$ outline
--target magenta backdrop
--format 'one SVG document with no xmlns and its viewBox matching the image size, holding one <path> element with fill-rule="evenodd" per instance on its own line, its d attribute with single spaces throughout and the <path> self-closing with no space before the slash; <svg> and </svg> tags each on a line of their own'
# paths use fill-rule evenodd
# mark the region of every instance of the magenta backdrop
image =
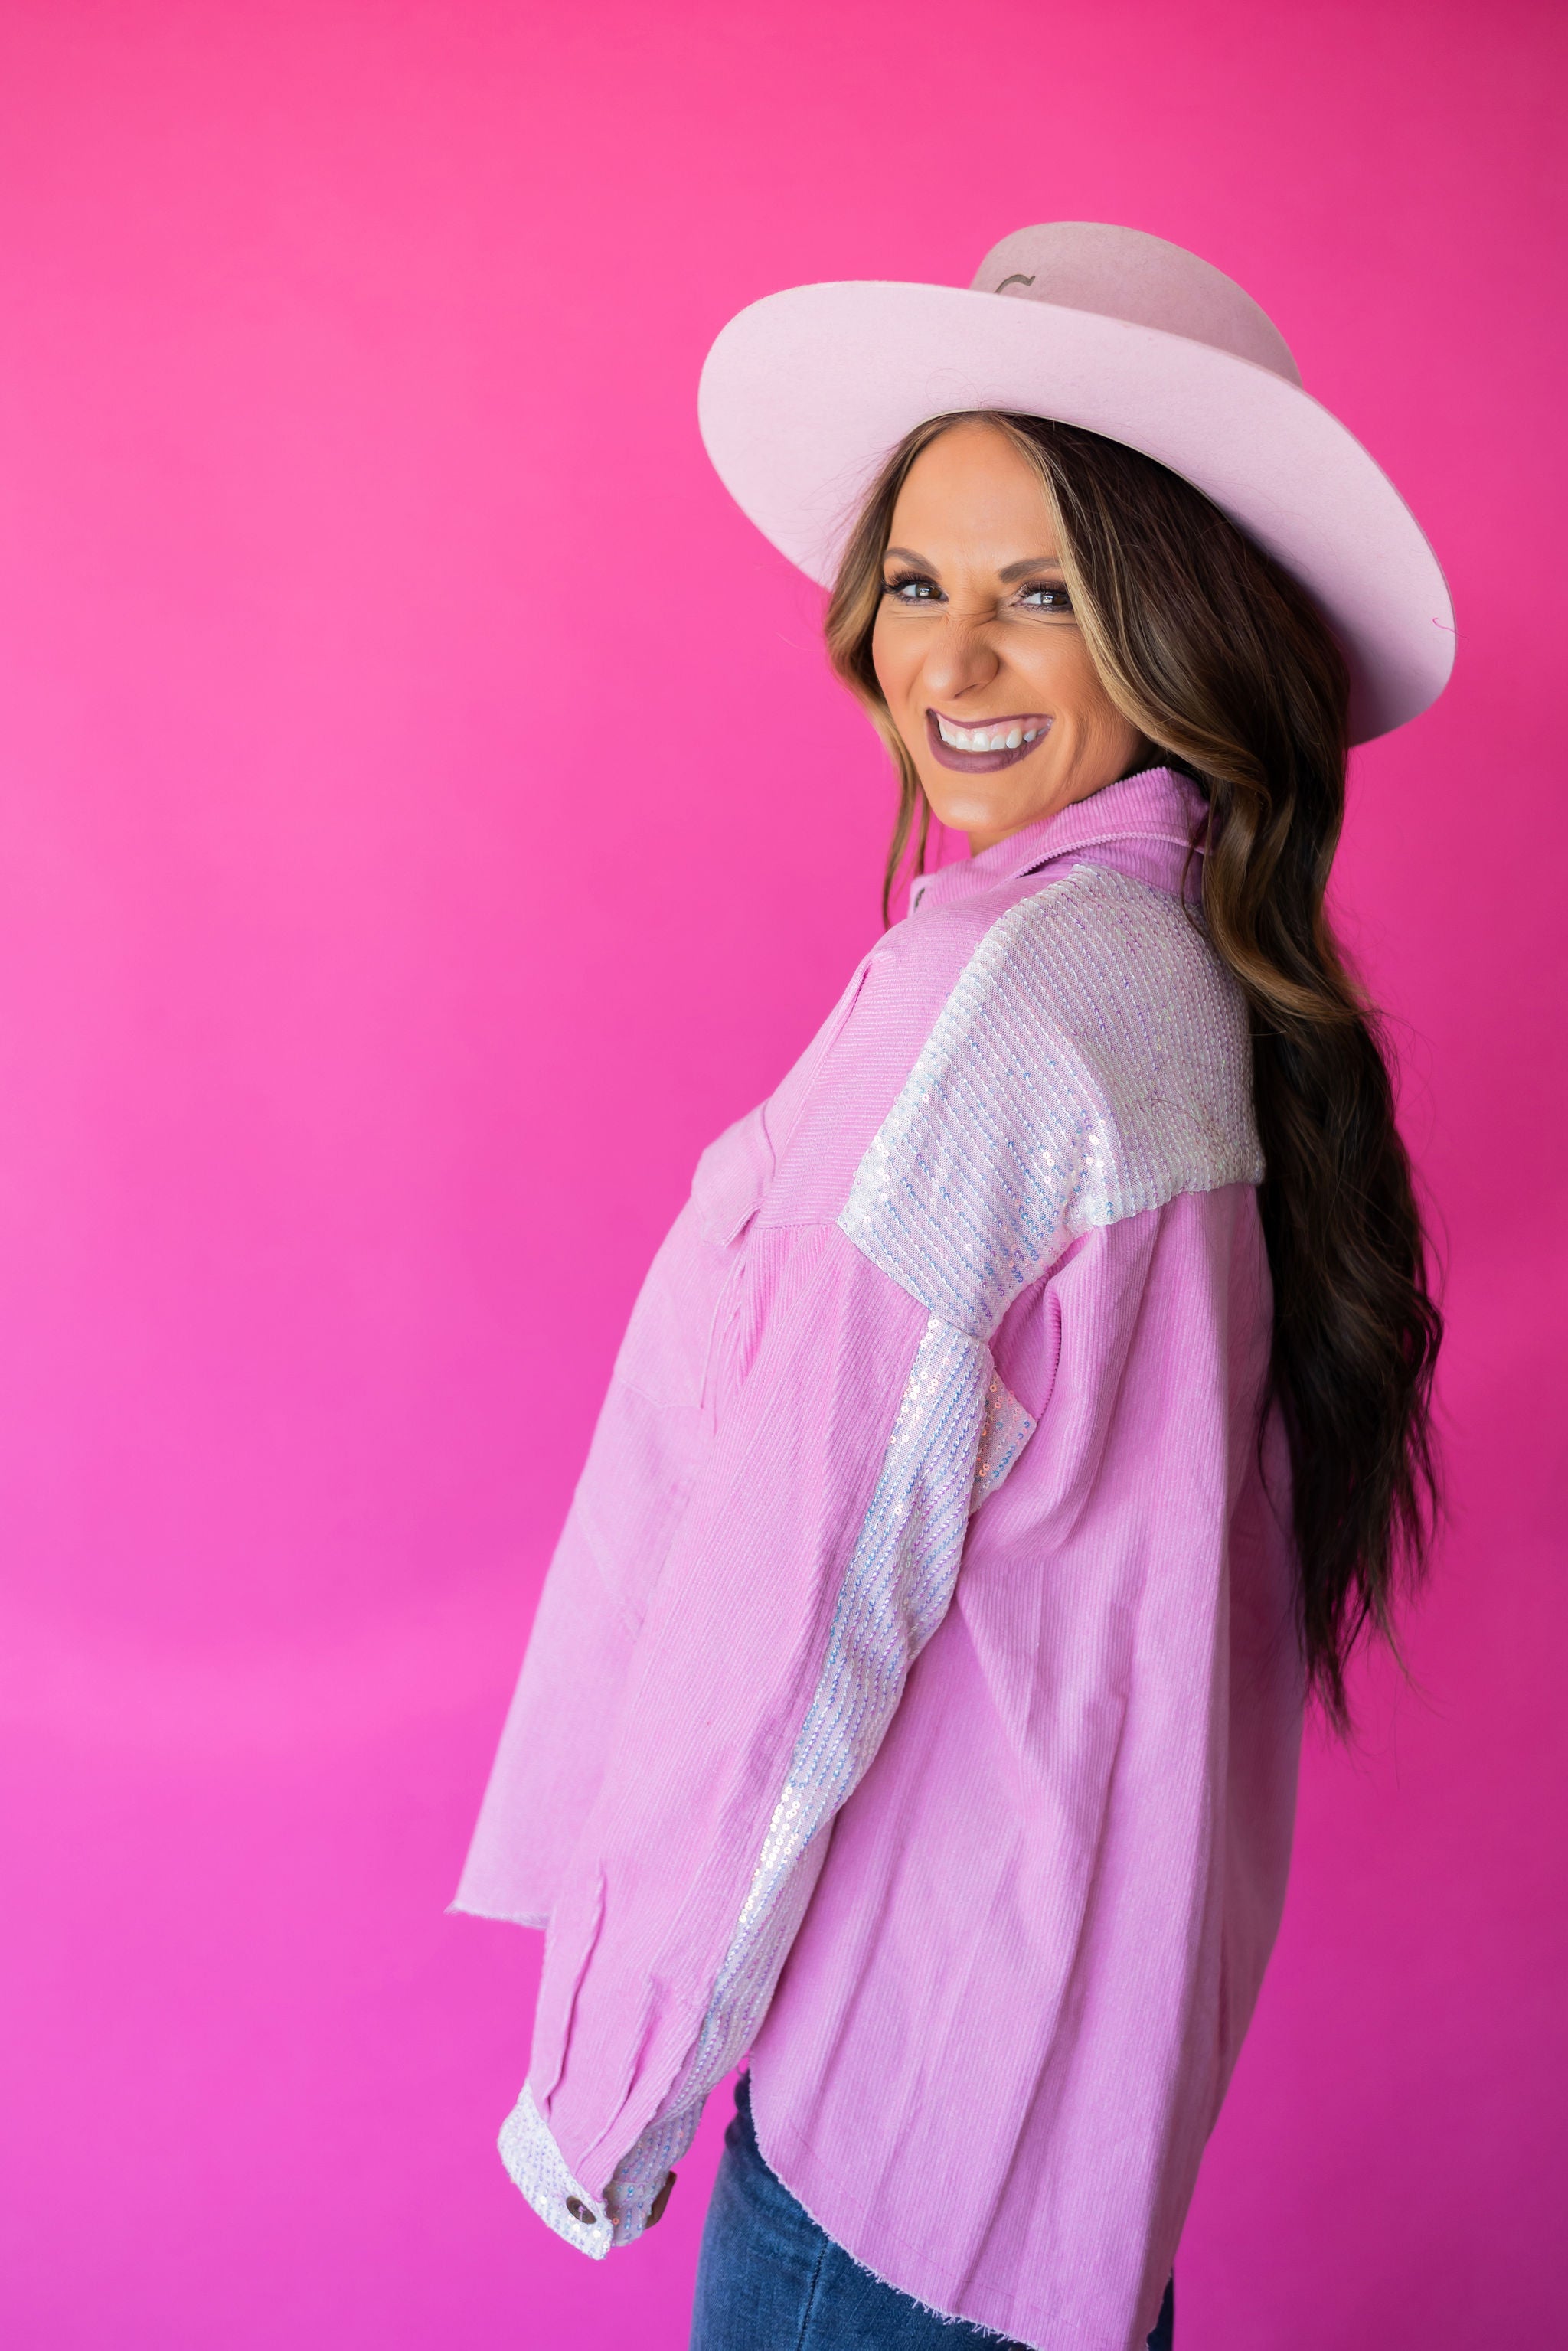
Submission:
<svg viewBox="0 0 1568 2351">
<path fill-rule="evenodd" d="M 1564 1809 L 1563 881 L 1562 11 L 1544 5 L 1301 5 L 796 0 L 791 7 L 6 0 L 0 11 L 0 635 L 4 1669 L 10 1782 L 0 2335 L 19 2351 L 526 2346 L 677 2351 L 720 2117 L 710 2116 L 663 2230 L 596 2269 L 545 2234 L 506 2183 L 491 2143 L 524 2070 L 536 1938 L 444 1916 L 536 1593 L 633 1288 L 704 1142 L 774 1081 L 869 939 L 889 789 L 868 731 L 824 674 L 815 593 L 755 538 L 705 467 L 693 399 L 707 340 L 743 302 L 789 281 L 852 275 L 965 279 L 1003 231 L 1053 215 L 1125 221 L 1187 244 L 1238 277 L 1283 323 L 1309 381 L 1390 466 L 1449 569 L 1461 626 L 1456 682 L 1435 714 L 1358 758 L 1341 893 L 1348 928 L 1403 1040 L 1408 1125 L 1447 1236 L 1453 1531 L 1409 1646 L 1416 1688 L 1373 1674 L 1358 1752 L 1312 1748 L 1283 1937 L 1180 2261 L 1184 2340 L 1214 2351 L 1377 2351 L 1563 2341 Z"/>
</svg>

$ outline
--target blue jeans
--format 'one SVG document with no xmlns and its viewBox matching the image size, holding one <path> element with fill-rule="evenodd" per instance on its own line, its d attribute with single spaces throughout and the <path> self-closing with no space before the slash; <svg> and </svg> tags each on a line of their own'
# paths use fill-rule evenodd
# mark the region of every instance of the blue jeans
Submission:
<svg viewBox="0 0 1568 2351">
<path fill-rule="evenodd" d="M 759 2155 L 750 2111 L 748 2079 L 742 2076 L 706 2223 L 699 2262 L 690 2351 L 1009 2351 L 999 2337 L 963 2320 L 940 2317 L 862 2268 L 820 2228 L 766 2165 Z M 1174 2341 L 1174 2281 L 1148 2341 L 1149 2351 L 1170 2351 Z"/>
</svg>

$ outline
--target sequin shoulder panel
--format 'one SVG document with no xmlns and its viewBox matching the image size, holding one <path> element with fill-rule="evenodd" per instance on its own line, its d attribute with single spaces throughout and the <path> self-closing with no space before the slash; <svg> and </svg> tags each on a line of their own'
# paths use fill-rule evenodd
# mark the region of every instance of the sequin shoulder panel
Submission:
<svg viewBox="0 0 1568 2351">
<path fill-rule="evenodd" d="M 848 1238 L 890 1277 L 955 1329 L 988 1340 L 1015 1298 L 1080 1234 L 1191 1193 L 1262 1178 L 1262 1162 L 1252 1113 L 1249 1034 L 1242 996 L 1176 898 L 1109 869 L 1085 864 L 1000 915 L 963 969 L 895 1103 L 864 1155 L 838 1222 Z"/>
</svg>

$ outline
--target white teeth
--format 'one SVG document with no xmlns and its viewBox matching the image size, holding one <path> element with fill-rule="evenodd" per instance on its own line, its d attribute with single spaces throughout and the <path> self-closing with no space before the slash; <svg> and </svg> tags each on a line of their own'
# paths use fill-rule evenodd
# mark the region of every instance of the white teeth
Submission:
<svg viewBox="0 0 1568 2351">
<path fill-rule="evenodd" d="M 938 716 L 936 721 L 939 737 L 948 747 L 970 753 L 988 753 L 1016 749 L 1037 739 L 1045 730 L 1041 726 L 1025 730 L 1015 725 L 964 728 Z"/>
</svg>

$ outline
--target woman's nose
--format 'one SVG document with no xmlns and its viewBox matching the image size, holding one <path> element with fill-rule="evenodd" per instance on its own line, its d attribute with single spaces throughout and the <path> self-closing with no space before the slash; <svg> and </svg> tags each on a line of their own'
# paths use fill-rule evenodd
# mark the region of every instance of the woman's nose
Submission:
<svg viewBox="0 0 1568 2351">
<path fill-rule="evenodd" d="M 949 611 L 924 664 L 926 688 L 936 698 L 952 698 L 972 687 L 987 685 L 997 676 L 1000 664 L 980 622 Z"/>
</svg>

